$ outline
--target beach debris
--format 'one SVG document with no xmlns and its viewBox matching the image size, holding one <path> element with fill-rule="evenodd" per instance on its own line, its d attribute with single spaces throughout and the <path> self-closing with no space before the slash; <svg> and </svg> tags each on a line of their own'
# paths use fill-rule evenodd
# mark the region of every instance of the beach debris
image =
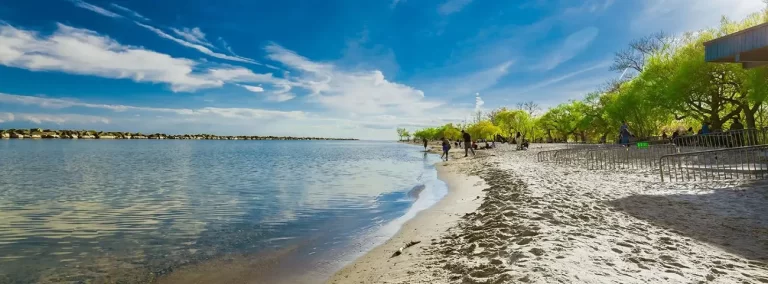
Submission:
<svg viewBox="0 0 768 284">
<path fill-rule="evenodd" d="M 410 241 L 412 242 L 408 242 L 405 246 L 401 247 L 395 252 L 393 254 L 391 257 L 396 257 L 402 254 L 404 249 L 408 248 L 417 244 L 421 243 L 421 241 Z"/>
</svg>

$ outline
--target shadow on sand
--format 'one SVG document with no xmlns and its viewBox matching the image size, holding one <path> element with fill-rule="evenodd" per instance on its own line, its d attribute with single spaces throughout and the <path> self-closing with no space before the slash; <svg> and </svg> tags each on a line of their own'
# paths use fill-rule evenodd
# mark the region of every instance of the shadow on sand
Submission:
<svg viewBox="0 0 768 284">
<path fill-rule="evenodd" d="M 739 255 L 747 259 L 764 263 L 768 262 L 768 182 L 760 181 L 734 187 L 718 188 L 708 194 L 648 195 L 637 195 L 611 201 L 609 204 L 637 218 L 645 220 L 655 225 L 672 230 L 683 236 L 706 242 L 719 247 L 728 252 Z"/>
</svg>

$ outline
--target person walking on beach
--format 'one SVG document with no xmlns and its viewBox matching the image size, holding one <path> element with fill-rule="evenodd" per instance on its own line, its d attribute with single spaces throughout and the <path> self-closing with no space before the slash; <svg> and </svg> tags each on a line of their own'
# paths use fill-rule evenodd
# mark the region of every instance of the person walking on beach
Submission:
<svg viewBox="0 0 768 284">
<path fill-rule="evenodd" d="M 470 134 L 462 130 L 462 134 L 465 152 L 465 156 L 463 157 L 468 157 L 469 150 L 470 151 L 471 151 L 473 155 L 474 156 L 475 156 L 475 152 L 474 149 L 470 148 L 472 147 L 472 142 Z"/>
<path fill-rule="evenodd" d="M 442 138 L 442 146 L 443 154 L 441 155 L 441 159 L 448 161 L 448 157 L 450 148 L 451 148 L 451 144 L 446 138 Z"/>
<path fill-rule="evenodd" d="M 424 146 L 424 150 L 426 153 L 426 150 L 427 152 L 428 142 L 426 138 L 422 138 L 423 146 Z"/>
<path fill-rule="evenodd" d="M 743 140 L 743 135 L 742 130 L 744 130 L 744 126 L 739 121 L 738 117 L 734 118 L 729 130 L 730 130 L 732 136 L 734 141 L 734 145 L 737 147 L 740 147 L 744 145 Z"/>
<path fill-rule="evenodd" d="M 622 124 L 620 128 L 620 141 L 622 145 L 628 146 L 629 144 L 629 139 L 631 135 L 628 129 L 628 125 L 627 125 L 626 121 L 622 121 Z"/>
</svg>

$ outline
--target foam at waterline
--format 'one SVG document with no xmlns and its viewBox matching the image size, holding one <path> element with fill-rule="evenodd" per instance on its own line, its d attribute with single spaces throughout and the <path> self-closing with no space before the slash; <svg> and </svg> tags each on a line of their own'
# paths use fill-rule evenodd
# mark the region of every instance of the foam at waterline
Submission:
<svg viewBox="0 0 768 284">
<path fill-rule="evenodd" d="M 400 228 L 408 221 L 416 216 L 420 212 L 434 205 L 447 195 L 448 189 L 447 184 L 438 178 L 436 169 L 434 165 L 425 165 L 424 172 L 419 180 L 422 184 L 415 186 L 408 192 L 408 196 L 414 198 L 415 200 L 405 213 L 401 216 L 383 225 L 379 228 L 371 232 L 367 239 L 372 240 L 374 245 L 362 252 L 361 255 L 374 247 L 383 243 L 395 235 Z"/>
</svg>

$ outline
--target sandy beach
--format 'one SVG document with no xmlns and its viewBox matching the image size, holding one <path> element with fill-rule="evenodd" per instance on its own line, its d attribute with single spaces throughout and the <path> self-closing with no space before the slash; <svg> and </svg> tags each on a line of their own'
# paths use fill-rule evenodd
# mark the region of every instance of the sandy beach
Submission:
<svg viewBox="0 0 768 284">
<path fill-rule="evenodd" d="M 655 171 L 591 171 L 535 162 L 536 151 L 558 146 L 552 145 L 534 145 L 530 151 L 515 151 L 510 148 L 479 152 L 477 157 L 464 158 L 456 150 L 451 160 L 438 164 L 440 177 L 449 185 L 449 195 L 435 206 L 422 212 L 409 222 L 391 239 L 335 274 L 327 283 L 681 283 L 768 283 L 768 185 L 764 182 L 661 183 Z M 410 242 L 421 242 L 405 249 L 398 257 L 391 255 Z"/>
</svg>

